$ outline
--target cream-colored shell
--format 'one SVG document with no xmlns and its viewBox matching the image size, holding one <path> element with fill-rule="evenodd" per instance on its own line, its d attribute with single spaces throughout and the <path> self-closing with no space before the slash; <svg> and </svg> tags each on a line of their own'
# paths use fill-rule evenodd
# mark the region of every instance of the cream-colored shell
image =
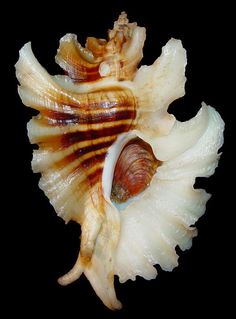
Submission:
<svg viewBox="0 0 236 319">
<path fill-rule="evenodd" d="M 74 35 L 68 35 L 62 38 L 56 61 L 79 82 L 67 76 L 50 76 L 33 55 L 30 43 L 26 44 L 20 51 L 20 58 L 16 65 L 16 74 L 20 83 L 19 93 L 24 104 L 40 111 L 40 115 L 28 122 L 28 132 L 31 143 L 39 143 L 39 150 L 34 151 L 32 165 L 33 170 L 42 174 L 39 186 L 45 193 L 59 216 L 67 222 L 72 219 L 81 224 L 82 233 L 80 253 L 73 269 L 59 280 L 60 284 L 65 285 L 77 279 L 84 273 L 103 303 L 111 309 L 120 309 L 121 303 L 117 300 L 114 288 L 114 274 L 118 275 L 121 283 L 140 275 L 146 279 L 156 278 L 157 272 L 154 265 L 158 264 L 165 270 L 170 271 L 179 264 L 175 249 L 177 245 L 183 250 L 191 247 L 192 239 L 198 233 L 193 225 L 204 212 L 206 203 L 210 196 L 203 190 L 193 188 L 196 177 L 208 177 L 213 174 L 219 159 L 218 150 L 223 143 L 223 135 L 224 123 L 215 109 L 204 104 L 196 116 L 187 122 L 179 122 L 167 110 L 171 102 L 184 95 L 186 55 L 180 40 L 171 39 L 163 48 L 161 56 L 150 66 L 142 66 L 137 70 L 137 65 L 142 56 L 142 49 L 145 38 L 145 29 L 129 23 L 124 12 L 115 23 L 114 28 L 109 34 L 110 40 L 109 48 L 117 42 L 112 41 L 118 29 L 128 42 L 121 42 L 118 53 L 113 56 L 103 48 L 104 40 L 89 39 L 87 44 L 95 50 L 96 56 L 80 47 Z M 150 144 L 157 159 L 162 161 L 148 188 L 138 196 L 122 206 L 116 206 L 109 200 L 115 163 L 124 145 L 136 135 Z M 133 100 L 129 107 L 121 102 L 119 111 L 135 108 L 135 118 L 87 125 L 68 121 L 68 115 L 73 121 L 89 111 L 94 119 L 97 111 L 90 106 L 98 101 L 119 103 L 125 99 Z M 70 136 L 77 132 L 85 133 L 91 128 L 97 132 L 101 129 L 118 127 L 121 125 L 130 125 L 126 130 L 120 131 L 115 135 L 97 136 L 91 143 L 84 139 L 63 147 L 53 144 L 58 136 Z M 71 47 L 72 57 L 79 52 L 80 63 L 86 66 L 89 75 L 79 73 L 74 68 L 74 62 L 70 65 L 64 60 L 68 43 Z M 44 122 L 50 112 L 61 112 L 67 119 L 66 125 L 59 125 L 57 121 L 46 125 Z M 105 157 L 85 168 L 72 171 L 86 159 L 90 160 L 102 153 Z M 98 145 L 107 143 L 105 148 L 93 149 L 82 158 L 74 156 L 84 148 Z M 91 186 L 83 183 L 96 171 L 101 172 L 98 181 Z M 58 163 L 73 155 L 73 160 L 64 166 Z M 91 81 L 93 65 L 96 65 L 96 81 Z M 119 97 L 114 93 L 118 87 Z M 127 62 L 119 64 L 122 59 Z M 107 94 L 100 93 L 106 89 Z"/>
</svg>

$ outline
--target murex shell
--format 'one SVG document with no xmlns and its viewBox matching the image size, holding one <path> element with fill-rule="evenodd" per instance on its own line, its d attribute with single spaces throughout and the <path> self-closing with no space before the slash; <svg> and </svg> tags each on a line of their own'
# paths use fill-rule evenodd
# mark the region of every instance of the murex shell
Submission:
<svg viewBox="0 0 236 319">
<path fill-rule="evenodd" d="M 56 58 L 56 62 L 64 69 L 66 75 L 50 76 L 33 55 L 30 43 L 25 44 L 20 51 L 20 58 L 16 65 L 16 74 L 20 83 L 19 94 L 24 104 L 39 111 L 38 115 L 32 118 L 28 125 L 29 142 L 38 144 L 39 148 L 33 152 L 32 171 L 42 173 L 39 185 L 49 199 L 58 215 L 66 221 L 74 220 L 81 225 L 81 245 L 78 259 L 70 272 L 59 279 L 60 284 L 65 285 L 78 279 L 83 272 L 105 305 L 111 309 L 121 309 L 121 303 L 117 300 L 114 288 L 114 275 L 118 275 L 121 282 L 141 276 L 148 280 L 156 277 L 157 271 L 154 265 L 158 264 L 165 270 L 170 271 L 179 264 L 175 249 L 177 245 L 183 250 L 191 247 L 192 239 L 198 232 L 192 226 L 205 211 L 205 205 L 210 196 L 203 190 L 193 188 L 196 177 L 207 177 L 213 174 L 219 159 L 218 149 L 222 146 L 224 123 L 215 109 L 203 103 L 201 109 L 195 117 L 185 122 L 180 122 L 167 112 L 169 104 L 176 99 L 184 95 L 186 55 L 180 40 L 171 39 L 162 49 L 161 56 L 150 66 L 137 67 L 142 57 L 142 50 L 145 39 L 145 28 L 130 23 L 123 11 L 108 34 L 108 41 L 89 37 L 84 48 L 78 43 L 75 34 L 68 34 L 61 39 Z M 120 189 L 119 183 L 123 181 L 129 185 L 129 180 L 124 173 L 114 173 L 117 161 L 120 157 L 119 169 L 129 170 L 129 162 L 133 157 L 146 156 L 134 169 L 144 170 L 149 160 L 160 164 L 146 169 L 149 179 L 140 193 L 121 204 L 113 202 L 110 189 Z M 144 151 L 140 150 L 125 148 L 131 140 L 145 142 Z M 126 152 L 124 156 L 120 155 L 124 147 Z M 113 174 L 115 183 L 113 188 Z"/>
</svg>

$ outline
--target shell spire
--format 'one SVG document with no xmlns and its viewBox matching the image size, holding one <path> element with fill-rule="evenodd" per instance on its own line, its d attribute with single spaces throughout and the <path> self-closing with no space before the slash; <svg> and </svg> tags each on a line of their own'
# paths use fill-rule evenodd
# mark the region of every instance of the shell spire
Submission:
<svg viewBox="0 0 236 319">
<path fill-rule="evenodd" d="M 60 40 L 60 46 L 56 57 L 56 61 L 75 82 L 85 82 L 97 80 L 106 77 L 113 77 L 118 80 L 132 80 L 137 69 L 137 66 L 142 58 L 142 50 L 145 39 L 145 28 L 138 27 L 136 23 L 129 23 L 127 16 L 123 11 L 118 19 L 114 24 L 114 28 L 108 32 L 108 41 L 101 39 L 97 39 L 92 37 L 88 37 L 84 48 L 78 43 L 76 35 L 72 34 L 68 34 Z"/>
<path fill-rule="evenodd" d="M 143 47 L 146 35 L 144 28 L 128 21 L 126 13 L 122 12 L 112 30 L 108 30 L 108 40 L 88 37 L 84 48 L 78 42 L 75 34 L 67 34 L 60 40 L 60 44 L 56 57 L 56 61 L 64 71 L 65 75 L 52 76 L 42 67 L 33 54 L 30 43 L 25 44 L 20 51 L 20 56 L 16 66 L 16 73 L 19 83 L 18 92 L 24 104 L 39 111 L 38 115 L 32 118 L 27 127 L 30 142 L 39 146 L 33 153 L 32 167 L 34 172 L 42 173 L 39 185 L 49 199 L 57 214 L 67 222 L 74 220 L 80 224 L 82 232 L 79 256 L 71 271 L 59 279 L 60 284 L 65 285 L 79 278 L 83 272 L 90 282 L 96 293 L 109 309 L 121 309 L 121 304 L 117 299 L 114 287 L 114 274 L 118 275 L 121 282 L 132 279 L 139 275 L 147 279 L 155 278 L 157 273 L 154 265 L 159 263 L 164 270 L 172 270 L 178 263 L 175 248 L 177 244 L 183 250 L 190 247 L 197 230 L 192 226 L 204 212 L 209 195 L 204 190 L 195 190 L 193 187 L 196 176 L 210 176 L 217 166 L 219 156 L 217 152 L 222 145 L 224 124 L 218 113 L 212 108 L 204 104 L 195 118 L 183 123 L 167 112 L 169 104 L 176 99 L 184 95 L 186 55 L 180 40 L 171 39 L 163 48 L 161 56 L 150 66 L 141 66 L 138 70 L 138 65 L 143 55 Z"/>
</svg>

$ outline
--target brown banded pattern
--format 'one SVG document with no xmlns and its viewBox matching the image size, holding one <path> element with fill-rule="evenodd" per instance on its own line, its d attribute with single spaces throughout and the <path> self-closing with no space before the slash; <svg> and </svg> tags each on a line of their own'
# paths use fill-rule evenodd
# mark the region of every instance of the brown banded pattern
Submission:
<svg viewBox="0 0 236 319">
<path fill-rule="evenodd" d="M 69 201 L 66 185 L 70 184 L 70 190 L 78 193 L 81 202 L 86 193 L 93 192 L 92 188 L 96 187 L 97 196 L 102 200 L 95 205 L 101 206 L 103 200 L 101 183 L 104 161 L 108 150 L 119 134 L 126 132 L 132 129 L 135 123 L 136 113 L 136 101 L 131 90 L 119 85 L 98 89 L 93 89 L 85 94 L 71 91 L 59 85 L 52 77 L 48 78 L 48 74 L 43 74 L 34 84 L 31 77 L 33 73 L 30 69 L 27 74 L 29 78 L 25 77 L 21 82 L 20 93 L 24 103 L 41 112 L 29 122 L 28 129 L 31 142 L 39 145 L 39 149 L 34 152 L 32 165 L 34 170 L 42 173 L 41 186 L 49 198 L 53 197 L 54 207 L 60 206 L 63 199 L 67 202 Z"/>
</svg>

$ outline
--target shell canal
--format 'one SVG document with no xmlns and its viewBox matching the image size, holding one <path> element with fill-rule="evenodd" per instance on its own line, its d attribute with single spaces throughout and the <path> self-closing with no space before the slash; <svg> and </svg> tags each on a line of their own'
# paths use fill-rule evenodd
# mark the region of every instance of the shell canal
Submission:
<svg viewBox="0 0 236 319">
<path fill-rule="evenodd" d="M 117 208 L 121 210 L 127 206 L 132 200 L 137 199 L 140 194 L 148 187 L 157 169 L 162 163 L 158 160 L 157 160 L 150 145 L 137 136 L 125 144 L 121 151 L 116 163 L 113 176 L 110 198 Z"/>
</svg>

